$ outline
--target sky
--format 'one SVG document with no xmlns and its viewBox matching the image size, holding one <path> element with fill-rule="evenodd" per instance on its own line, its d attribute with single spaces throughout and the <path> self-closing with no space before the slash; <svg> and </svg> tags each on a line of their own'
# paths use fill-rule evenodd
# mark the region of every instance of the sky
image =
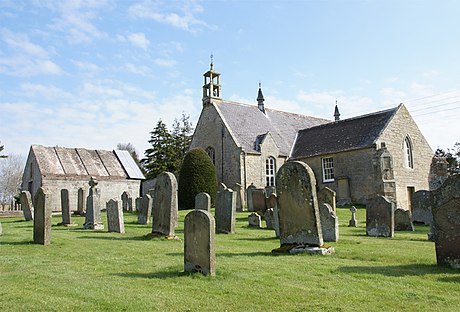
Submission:
<svg viewBox="0 0 460 312">
<path fill-rule="evenodd" d="M 112 150 L 120 143 L 132 143 L 142 157 L 149 144 L 150 133 L 160 119 L 171 128 L 174 120 L 186 113 L 195 126 L 201 110 L 203 75 L 209 68 L 212 54 L 214 69 L 221 73 L 221 98 L 255 105 L 260 81 L 267 108 L 332 119 L 336 102 L 343 119 L 395 107 L 400 103 L 405 104 L 432 148 L 450 148 L 460 140 L 460 34 L 460 1 L 416 1 L 412 0 L 360 1 L 195 1 L 27 0 L 0 0 L 0 145 L 4 145 L 3 154 L 27 155 L 31 144 Z"/>
</svg>

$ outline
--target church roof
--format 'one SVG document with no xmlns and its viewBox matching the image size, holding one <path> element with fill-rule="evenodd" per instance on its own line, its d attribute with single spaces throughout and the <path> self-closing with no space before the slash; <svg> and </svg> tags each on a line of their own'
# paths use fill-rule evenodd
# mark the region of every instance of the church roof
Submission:
<svg viewBox="0 0 460 312">
<path fill-rule="evenodd" d="M 101 179 L 145 179 L 141 171 L 127 151 L 120 151 L 92 150 L 81 148 L 49 147 L 38 145 L 31 145 L 31 151 L 37 161 L 41 175 L 46 176 L 83 177 L 93 177 Z"/>
<path fill-rule="evenodd" d="M 258 147 L 255 143 L 258 136 L 264 135 L 268 132 L 270 132 L 282 155 L 288 156 L 295 139 L 297 132 L 302 129 L 319 125 L 330 122 L 329 120 L 297 114 L 280 111 L 268 108 L 265 108 L 265 114 L 258 109 L 257 105 L 250 105 L 227 101 L 214 102 L 224 121 L 227 125 L 237 145 L 242 147 L 245 152 L 251 153 L 258 153 Z"/>
<path fill-rule="evenodd" d="M 378 138 L 398 109 L 399 107 L 374 113 L 343 120 L 329 123 L 299 131 L 297 138 L 292 150 L 291 158 L 295 159 L 335 153 L 368 147 L 372 146 Z"/>
</svg>

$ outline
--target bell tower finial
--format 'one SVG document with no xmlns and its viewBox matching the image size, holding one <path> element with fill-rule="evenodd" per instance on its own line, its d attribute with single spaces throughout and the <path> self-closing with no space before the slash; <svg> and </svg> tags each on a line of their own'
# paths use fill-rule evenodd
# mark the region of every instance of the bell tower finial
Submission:
<svg viewBox="0 0 460 312">
<path fill-rule="evenodd" d="M 210 60 L 211 58 L 210 69 L 213 70 L 213 54 L 211 51 Z"/>
<path fill-rule="evenodd" d="M 340 121 L 340 114 L 337 103 L 337 99 L 336 98 L 336 103 L 334 113 L 335 121 Z"/>
<path fill-rule="evenodd" d="M 204 78 L 203 93 L 203 99 L 202 97 L 203 104 L 208 103 L 213 99 L 220 99 L 221 94 L 220 93 L 221 86 L 220 83 L 220 73 L 214 71 L 213 60 L 214 57 L 212 53 L 211 53 L 210 57 L 211 61 L 210 66 L 210 70 L 203 74 Z"/>
<path fill-rule="evenodd" d="M 264 99 L 261 87 L 261 83 L 259 80 L 259 87 L 257 100 L 258 104 L 258 108 L 261 112 L 265 114 L 264 103 Z"/>
</svg>

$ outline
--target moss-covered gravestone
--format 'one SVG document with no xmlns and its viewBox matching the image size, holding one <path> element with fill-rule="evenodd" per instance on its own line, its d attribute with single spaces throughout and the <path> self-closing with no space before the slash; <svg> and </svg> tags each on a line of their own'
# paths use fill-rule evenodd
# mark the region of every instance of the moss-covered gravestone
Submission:
<svg viewBox="0 0 460 312">
<path fill-rule="evenodd" d="M 157 176 L 155 187 L 153 202 L 153 216 L 152 233 L 155 235 L 163 235 L 170 239 L 177 238 L 175 235 L 175 228 L 177 225 L 178 215 L 177 181 L 173 173 L 165 172 Z"/>
<path fill-rule="evenodd" d="M 34 225 L 33 240 L 35 244 L 49 245 L 51 242 L 51 236 L 52 214 L 52 209 L 50 203 L 50 199 L 49 195 L 44 192 L 43 188 L 39 188 L 34 198 L 35 202 L 34 217 Z"/>
<path fill-rule="evenodd" d="M 34 208 L 32 202 L 31 193 L 28 191 L 22 191 L 20 195 L 20 201 L 24 216 L 25 220 L 28 221 L 33 220 L 34 214 Z"/>
<path fill-rule="evenodd" d="M 108 232 L 110 232 L 125 233 L 124 222 L 122 206 L 121 208 L 117 200 L 111 199 L 106 204 L 107 216 L 107 220 Z"/>
<path fill-rule="evenodd" d="M 221 186 L 221 190 L 217 194 L 217 198 L 215 211 L 216 227 L 216 231 L 219 233 L 231 234 L 235 232 L 236 212 L 236 195 L 234 191 L 226 187 L 222 182 Z"/>
<path fill-rule="evenodd" d="M 369 201 L 366 207 L 366 233 L 368 236 L 379 237 L 394 237 L 394 203 L 389 200 L 385 197 L 380 195 L 378 195 Z"/>
</svg>

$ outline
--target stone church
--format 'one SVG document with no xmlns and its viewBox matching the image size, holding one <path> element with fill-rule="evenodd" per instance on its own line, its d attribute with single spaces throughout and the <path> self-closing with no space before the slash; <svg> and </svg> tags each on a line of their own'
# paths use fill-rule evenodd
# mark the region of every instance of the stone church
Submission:
<svg viewBox="0 0 460 312">
<path fill-rule="evenodd" d="M 403 104 L 395 108 L 379 112 L 342 120 L 336 106 L 334 121 L 275 110 L 266 107 L 260 84 L 256 105 L 245 104 L 228 101 L 221 98 L 220 74 L 214 70 L 212 62 L 210 69 L 204 75 L 202 110 L 192 140 L 191 147 L 200 147 L 206 150 L 216 167 L 218 181 L 235 190 L 239 190 L 244 202 L 244 191 L 251 183 L 258 188 L 269 186 L 276 186 L 276 173 L 283 163 L 290 160 L 300 160 L 306 162 L 315 173 L 318 189 L 328 187 L 337 192 L 338 203 L 366 203 L 368 199 L 378 194 L 384 195 L 393 199 L 399 207 L 410 209 L 411 196 L 415 191 L 423 189 L 428 190 L 430 169 L 433 153 L 429 145 Z"/>
</svg>

